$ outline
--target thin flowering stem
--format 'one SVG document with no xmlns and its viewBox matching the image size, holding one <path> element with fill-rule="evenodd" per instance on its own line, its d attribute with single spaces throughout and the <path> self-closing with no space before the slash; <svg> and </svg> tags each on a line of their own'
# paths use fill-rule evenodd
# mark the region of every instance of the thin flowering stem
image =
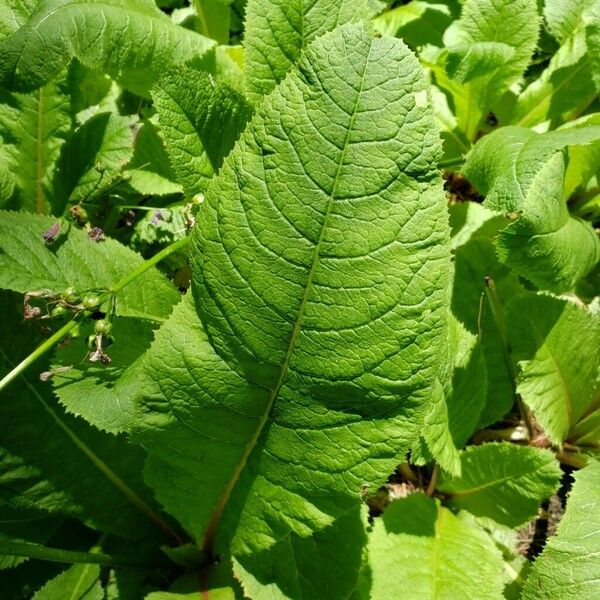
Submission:
<svg viewBox="0 0 600 600">
<path fill-rule="evenodd" d="M 77 319 L 80 313 L 78 313 L 67 323 L 42 343 L 0 380 L 0 390 L 4 389 L 11 382 L 41 357 L 49 351 L 67 335 L 70 331 L 76 327 L 78 323 Z M 106 292 L 99 297 L 100 304 L 110 300 L 121 290 L 165 258 L 175 252 L 185 247 L 189 242 L 189 238 L 183 238 L 166 247 L 151 258 L 147 260 L 133 270 L 114 285 Z"/>
</svg>

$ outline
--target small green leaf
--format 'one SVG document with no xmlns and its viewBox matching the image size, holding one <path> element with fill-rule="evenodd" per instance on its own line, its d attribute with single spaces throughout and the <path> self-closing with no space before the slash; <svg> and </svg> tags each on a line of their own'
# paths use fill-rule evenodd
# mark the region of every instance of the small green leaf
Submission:
<svg viewBox="0 0 600 600">
<path fill-rule="evenodd" d="M 485 137 L 477 143 L 469 154 L 462 171 L 465 176 L 485 197 L 485 207 L 505 213 L 521 211 L 528 191 L 541 166 L 554 154 L 570 146 L 586 146 L 600 140 L 600 126 L 582 124 L 578 127 L 564 128 L 542 134 L 538 134 L 527 128 L 510 126 L 501 128 Z M 503 148 L 502 152 L 498 152 L 498 148 Z"/>
<path fill-rule="evenodd" d="M 51 580 L 40 590 L 33 596 L 33 600 L 104 600 L 104 591 L 101 584 L 100 577 L 100 567 L 96 565 L 77 564 L 70 567 L 60 574 Z"/>
<path fill-rule="evenodd" d="M 600 462 L 593 460 L 587 466 L 574 474 L 575 482 L 568 498 L 566 511 L 558 526 L 556 535 L 549 538 L 542 554 L 536 560 L 527 578 L 521 598 L 525 600 L 571 600 L 575 598 L 590 599 L 600 597 L 600 581 L 598 577 L 598 549 L 600 545 Z"/>
<path fill-rule="evenodd" d="M 532 447 L 522 447 L 507 443 L 490 443 L 479 446 L 471 446 L 461 452 L 462 472 L 461 477 L 452 477 L 442 472 L 437 490 L 448 495 L 448 505 L 455 509 L 464 509 L 478 517 L 485 517 L 510 527 L 518 527 L 536 515 L 541 502 L 555 492 L 558 486 L 561 474 L 558 463 L 550 451 Z"/>
<path fill-rule="evenodd" d="M 452 82 L 449 86 L 442 80 L 437 81 L 454 94 L 456 115 L 459 125 L 469 140 L 474 140 L 481 121 L 513 84 L 519 81 L 528 65 L 536 45 L 539 22 L 536 4 L 527 0 L 465 0 L 459 20 L 453 22 L 444 35 L 444 43 L 448 50 L 445 59 L 446 72 Z"/>
<path fill-rule="evenodd" d="M 404 499 L 393 502 L 375 522 L 369 535 L 368 550 L 367 582 L 363 584 L 355 597 L 356 599 L 437 600 L 456 598 L 463 600 L 503 600 L 502 556 L 490 537 L 480 528 L 456 516 L 448 509 L 440 506 L 435 500 L 422 494 L 414 494 Z"/>
<path fill-rule="evenodd" d="M 177 194 L 182 193 L 182 188 L 179 184 L 175 183 L 176 177 L 170 166 L 168 156 L 156 125 L 149 121 L 144 121 L 135 134 L 135 147 L 133 157 L 123 174 L 129 185 L 140 194 L 150 196 L 159 196 Z"/>
<path fill-rule="evenodd" d="M 596 406 L 600 385 L 598 366 L 600 362 L 600 317 L 568 301 L 544 295 L 527 294 L 517 297 L 509 304 L 507 320 L 514 358 L 520 369 L 518 390 L 551 441 L 559 446 L 569 438 L 569 432 L 582 419 L 589 415 Z"/>
<path fill-rule="evenodd" d="M 560 123 L 580 114 L 594 99 L 597 93 L 592 74 L 592 68 L 587 48 L 586 37 L 583 27 L 579 26 L 563 43 L 541 75 L 530 84 L 518 97 L 510 123 L 524 127 L 531 127 L 550 120 Z"/>
</svg>

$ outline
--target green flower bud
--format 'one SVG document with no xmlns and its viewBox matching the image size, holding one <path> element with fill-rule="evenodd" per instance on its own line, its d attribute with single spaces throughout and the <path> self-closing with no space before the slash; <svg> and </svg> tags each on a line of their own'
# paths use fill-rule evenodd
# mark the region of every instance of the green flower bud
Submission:
<svg viewBox="0 0 600 600">
<path fill-rule="evenodd" d="M 94 328 L 97 335 L 107 335 L 112 329 L 112 324 L 108 320 L 104 319 L 100 319 L 95 322 L 95 326 Z"/>
<path fill-rule="evenodd" d="M 70 304 L 76 304 L 79 300 L 79 295 L 77 291 L 74 287 L 68 287 L 62 292 L 61 296 L 66 302 Z"/>
</svg>

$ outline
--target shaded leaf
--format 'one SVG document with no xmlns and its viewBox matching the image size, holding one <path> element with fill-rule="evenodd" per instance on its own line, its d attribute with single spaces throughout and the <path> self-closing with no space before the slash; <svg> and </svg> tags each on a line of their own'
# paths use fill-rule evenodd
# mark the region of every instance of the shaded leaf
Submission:
<svg viewBox="0 0 600 600">
<path fill-rule="evenodd" d="M 38 513 L 75 516 L 91 526 L 116 535 L 136 539 L 162 539 L 161 527 L 167 527 L 152 499 L 151 490 L 143 483 L 141 473 L 145 452 L 127 443 L 124 438 L 101 433 L 80 419 L 67 415 L 52 397 L 49 386 L 36 381 L 38 371 L 48 367 L 42 362 L 33 371 L 31 379 L 20 378 L 1 391 L 0 414 L 0 498 L 4 504 L 2 510 L 31 510 Z M 16 298 L 5 295 L 1 304 L 2 314 L 0 325 L 0 369 L 4 374 L 34 348 L 39 337 L 33 325 L 26 327 L 21 323 L 15 306 Z"/>
<path fill-rule="evenodd" d="M 541 75 L 530 84 L 518 97 L 510 122 L 521 127 L 531 127 L 549 120 L 557 120 L 561 122 L 578 115 L 593 101 L 597 94 L 592 75 L 591 64 L 587 49 L 586 36 L 583 27 L 579 26 L 563 43 Z"/>
<path fill-rule="evenodd" d="M 112 434 L 127 431 L 130 427 L 134 411 L 134 398 L 138 386 L 136 366 L 136 360 L 143 355 L 152 342 L 153 334 L 152 324 L 141 319 L 125 318 L 115 318 L 111 335 L 116 341 L 108 350 L 111 360 L 110 365 L 86 361 L 89 352 L 83 343 L 73 342 L 57 350 L 51 368 L 73 367 L 66 371 L 57 373 L 52 379 L 54 391 L 60 402 L 67 412 L 83 418 L 96 427 Z M 81 331 L 82 339 L 93 333 L 93 326 L 90 324 Z"/>
<path fill-rule="evenodd" d="M 101 585 L 100 576 L 100 568 L 98 565 L 84 564 L 77 564 L 71 566 L 48 582 L 33 596 L 33 600 L 104 600 L 104 592 Z"/>
<path fill-rule="evenodd" d="M 130 117 L 123 117 L 106 112 L 93 116 L 78 128 L 63 147 L 54 174 L 54 192 L 57 207 L 63 209 L 69 202 L 82 202 L 100 197 L 102 193 L 108 190 L 120 179 L 123 169 L 133 156 L 134 138 L 134 119 Z"/>
<path fill-rule="evenodd" d="M 366 538 L 365 525 L 359 511 L 355 510 L 335 521 L 332 525 L 308 538 L 302 538 L 293 534 L 279 542 L 271 549 L 238 560 L 234 558 L 234 572 L 246 595 L 254 600 L 268 600 L 283 599 L 298 600 L 323 597 L 329 600 L 347 599 L 356 585 Z"/>
<path fill-rule="evenodd" d="M 435 500 L 422 494 L 414 494 L 404 499 L 393 502 L 384 512 L 382 517 L 375 519 L 372 531 L 369 535 L 368 552 L 367 583 L 356 598 L 367 599 L 393 598 L 399 600 L 437 600 L 455 598 L 470 600 L 501 600 L 503 587 L 502 576 L 502 557 L 491 539 L 482 529 L 464 521 L 445 508 L 438 505 Z"/>
<path fill-rule="evenodd" d="M 217 173 L 252 114 L 252 110 L 243 97 L 223 83 L 215 82 L 211 75 L 182 67 L 161 78 L 153 89 L 152 94 L 169 159 L 177 181 L 183 188 L 187 199 L 205 191 L 211 178 Z"/>
</svg>

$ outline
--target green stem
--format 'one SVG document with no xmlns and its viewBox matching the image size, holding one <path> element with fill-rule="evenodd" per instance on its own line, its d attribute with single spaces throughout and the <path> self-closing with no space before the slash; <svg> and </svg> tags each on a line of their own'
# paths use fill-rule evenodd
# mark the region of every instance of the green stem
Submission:
<svg viewBox="0 0 600 600">
<path fill-rule="evenodd" d="M 0 390 L 3 389 L 19 375 L 23 373 L 29 366 L 51 349 L 72 329 L 77 325 L 77 315 L 47 339 L 0 380 Z M 109 291 L 100 297 L 102 303 L 121 290 L 159 262 L 171 254 L 186 246 L 189 242 L 189 238 L 186 237 L 168 246 L 146 261 L 137 267 L 113 286 Z"/>
<path fill-rule="evenodd" d="M 485 285 L 485 289 L 489 304 L 500 335 L 503 357 L 506 369 L 510 379 L 516 401 L 523 421 L 526 425 L 530 440 L 533 440 L 536 436 L 535 428 L 532 422 L 531 416 L 524 404 L 521 397 L 517 392 L 517 373 L 515 365 L 512 358 L 512 349 L 508 335 L 506 321 L 502 305 L 494 282 L 491 277 L 485 277 L 484 281 Z"/>
<path fill-rule="evenodd" d="M 185 237 L 164 248 L 154 256 L 147 260 L 132 271 L 109 289 L 112 294 L 117 293 L 148 270 L 167 257 L 177 251 L 185 247 L 189 242 L 189 238 Z"/>
<path fill-rule="evenodd" d="M 70 564 L 80 563 L 85 564 L 97 564 L 105 566 L 122 567 L 169 568 L 174 565 L 167 559 L 146 559 L 135 556 L 119 556 L 97 552 L 81 552 L 48 547 L 38 544 L 8 540 L 0 540 L 0 555 L 23 557 Z"/>
<path fill-rule="evenodd" d="M 465 157 L 461 155 L 461 156 L 456 157 L 452 158 L 442 161 L 438 162 L 438 168 L 441 169 L 462 164 L 465 162 Z"/>
<path fill-rule="evenodd" d="M 76 315 L 72 320 L 67 323 L 41 344 L 6 375 L 0 381 L 0 390 L 4 389 L 12 381 L 39 358 L 54 347 L 54 345 L 61 341 L 77 324 Z"/>
</svg>

